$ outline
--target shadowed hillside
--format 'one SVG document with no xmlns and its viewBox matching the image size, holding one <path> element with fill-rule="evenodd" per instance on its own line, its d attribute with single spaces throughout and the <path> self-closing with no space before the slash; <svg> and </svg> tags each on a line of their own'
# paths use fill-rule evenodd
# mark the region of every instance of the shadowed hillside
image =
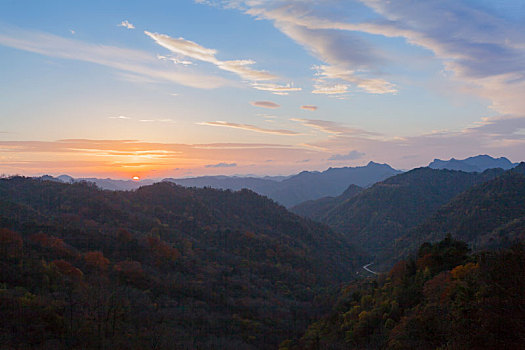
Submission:
<svg viewBox="0 0 525 350">
<path fill-rule="evenodd" d="M 324 208 L 326 214 L 318 219 L 330 226 L 335 230 L 346 235 L 351 242 L 362 247 L 371 254 L 376 254 L 391 246 L 395 240 L 408 232 L 412 228 L 419 224 L 436 212 L 438 208 L 460 193 L 476 184 L 492 179 L 504 171 L 500 169 L 488 170 L 482 173 L 469 173 L 458 171 L 418 168 L 408 172 L 394 176 L 384 181 L 380 182 L 343 202 L 338 203 L 331 209 Z"/>
<path fill-rule="evenodd" d="M 12 347 L 166 349 L 176 345 L 182 348 L 271 348 L 292 334 L 298 334 L 327 307 L 331 290 L 352 278 L 353 271 L 366 259 L 348 244 L 346 239 L 323 225 L 301 219 L 270 200 L 247 190 L 236 192 L 207 189 L 188 189 L 166 182 L 144 187 L 134 192 L 103 191 L 87 183 L 67 184 L 16 177 L 0 180 L 0 258 L 1 270 L 0 307 L 4 316 L 0 322 L 1 343 Z"/>
</svg>

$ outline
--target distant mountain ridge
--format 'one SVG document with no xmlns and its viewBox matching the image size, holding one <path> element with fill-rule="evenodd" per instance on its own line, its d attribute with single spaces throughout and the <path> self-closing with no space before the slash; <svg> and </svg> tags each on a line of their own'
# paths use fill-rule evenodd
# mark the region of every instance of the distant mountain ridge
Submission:
<svg viewBox="0 0 525 350">
<path fill-rule="evenodd" d="M 513 163 L 505 157 L 495 158 L 488 155 L 479 155 L 460 160 L 453 158 L 447 161 L 445 160 L 435 159 L 427 166 L 434 169 L 443 169 L 456 170 L 468 172 L 482 172 L 488 169 L 495 168 L 501 168 L 505 170 L 508 170 L 516 166 L 519 163 Z"/>
<path fill-rule="evenodd" d="M 246 188 L 270 198 L 287 207 L 295 205 L 305 201 L 317 199 L 328 196 L 338 196 L 346 190 L 352 184 L 362 187 L 366 187 L 394 175 L 401 173 L 401 171 L 394 169 L 387 164 L 381 164 L 370 161 L 366 166 L 354 167 L 330 168 L 322 172 L 314 171 L 305 171 L 280 181 L 275 181 L 270 179 L 233 177 L 200 177 L 188 179 L 164 179 L 183 186 L 192 187 L 207 187 L 236 190 Z"/>
<path fill-rule="evenodd" d="M 289 177 L 277 176 L 256 177 L 226 176 L 206 176 L 191 178 L 183 178 L 179 179 L 169 178 L 157 181 L 149 179 L 139 181 L 90 178 L 83 178 L 75 179 L 67 175 L 62 175 L 55 178 L 47 175 L 39 178 L 67 183 L 85 181 L 94 183 L 100 188 L 110 190 L 135 190 L 143 186 L 163 181 L 170 182 L 186 187 L 195 187 L 199 188 L 208 187 L 225 190 L 227 189 L 237 191 L 243 189 L 248 189 L 262 195 L 266 196 L 284 206 L 289 207 L 308 200 L 313 200 L 329 196 L 335 197 L 340 195 L 351 185 L 362 187 L 368 187 L 391 176 L 402 173 L 387 164 L 382 164 L 370 162 L 365 166 L 353 167 L 331 168 L 321 172 L 317 171 L 305 171 Z"/>
</svg>

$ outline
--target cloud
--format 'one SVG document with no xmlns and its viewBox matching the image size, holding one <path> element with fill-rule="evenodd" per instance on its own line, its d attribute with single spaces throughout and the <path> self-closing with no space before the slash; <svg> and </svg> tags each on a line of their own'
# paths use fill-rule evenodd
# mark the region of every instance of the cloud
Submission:
<svg viewBox="0 0 525 350">
<path fill-rule="evenodd" d="M 256 62 L 248 59 L 236 60 L 219 60 L 216 56 L 218 52 L 214 49 L 207 48 L 194 42 L 181 37 L 177 38 L 173 38 L 165 34 L 153 33 L 146 30 L 144 33 L 155 41 L 159 45 L 180 56 L 173 58 L 162 56 L 158 57 L 162 59 L 169 59 L 176 63 L 188 63 L 192 61 L 184 60 L 180 57 L 184 57 L 212 64 L 222 70 L 236 74 L 242 79 L 248 81 L 253 88 L 260 90 L 269 92 L 280 95 L 286 95 L 291 92 L 301 91 L 301 88 L 293 87 L 293 84 L 280 84 L 275 82 L 280 77 L 263 70 L 258 70 L 251 68 Z"/>
<path fill-rule="evenodd" d="M 328 64 L 315 66 L 315 84 L 313 93 L 340 94 L 347 92 L 352 85 L 367 93 L 378 94 L 393 93 L 398 92 L 394 84 L 379 78 L 369 78 L 370 71 L 380 60 L 374 49 L 355 36 L 346 35 L 340 32 L 321 30 L 314 30 L 283 20 L 281 16 L 277 15 L 272 18 L 276 20 L 276 27 L 295 41 L 306 48 L 314 56 Z"/>
<path fill-rule="evenodd" d="M 426 165 L 435 158 L 448 159 L 452 157 L 463 158 L 478 154 L 489 154 L 493 156 L 505 156 L 515 162 L 525 160 L 525 117 L 500 116 L 495 118 L 488 118 L 458 131 L 444 130 L 426 134 L 398 137 L 390 137 L 328 121 L 316 120 L 302 120 L 310 127 L 326 131 L 328 137 L 307 142 L 303 145 L 240 143 L 184 144 L 144 142 L 135 140 L 94 140 L 76 139 L 53 141 L 0 141 L 0 173 L 29 175 L 46 173 L 59 175 L 65 173 L 81 176 L 115 177 L 130 177 L 139 173 L 142 178 L 156 170 L 155 176 L 172 176 L 174 167 L 202 175 L 208 170 L 212 173 L 215 168 L 206 168 L 205 165 L 217 164 L 217 160 L 227 164 L 235 163 L 238 167 L 222 168 L 226 173 L 230 170 L 240 173 L 247 168 L 241 164 L 257 164 L 261 173 L 283 174 L 301 171 L 304 165 L 296 161 L 309 159 L 309 169 L 325 170 L 331 157 L 335 161 L 344 159 L 351 165 L 361 165 L 364 158 L 349 159 L 361 153 L 366 153 L 366 159 L 406 169 Z M 253 128 L 249 125 L 215 122 L 213 126 Z"/>
<path fill-rule="evenodd" d="M 205 168 L 226 168 L 235 167 L 238 165 L 235 163 L 228 163 L 220 162 L 222 163 L 213 164 L 209 164 L 205 165 Z"/>
<path fill-rule="evenodd" d="M 323 120 L 308 119 L 296 118 L 292 118 L 291 120 L 302 124 L 305 126 L 319 130 L 325 133 L 336 135 L 340 135 L 367 136 L 377 136 L 381 134 L 368 131 L 362 129 L 349 127 L 336 122 Z"/>
<path fill-rule="evenodd" d="M 342 161 L 349 160 L 354 160 L 362 158 L 365 154 L 366 153 L 359 152 L 355 150 L 353 150 L 346 154 L 335 154 L 331 156 L 328 160 Z"/>
<path fill-rule="evenodd" d="M 294 164 L 297 159 L 315 158 L 322 159 L 321 154 L 301 147 L 278 144 L 234 143 L 192 144 L 154 143 L 135 140 L 100 140 L 72 139 L 55 141 L 0 141 L 0 172 L 6 174 L 40 175 L 44 173 L 55 175 L 66 173 L 79 177 L 104 177 L 129 178 L 138 174 L 143 178 L 153 174 L 157 177 L 174 176 L 174 167 L 184 172 L 193 170 L 197 174 L 206 174 L 208 169 L 212 173 L 216 168 L 205 165 L 217 165 L 217 159 L 221 159 L 224 164 L 237 164 L 237 166 L 221 167 L 226 173 L 231 170 L 237 173 L 248 168 L 239 164 L 253 164 L 255 160 L 260 160 L 260 172 L 279 173 L 297 171 Z M 272 163 L 266 163 L 266 159 L 273 159 Z"/>
<path fill-rule="evenodd" d="M 273 109 L 279 108 L 280 106 L 279 104 L 269 101 L 251 101 L 250 104 L 257 107 Z"/>
<path fill-rule="evenodd" d="M 175 120 L 174 120 L 170 118 L 166 118 L 162 119 L 142 119 L 138 121 L 143 122 L 153 122 L 170 123 L 175 123 Z"/>
<path fill-rule="evenodd" d="M 314 1 L 245 1 L 233 0 L 222 2 L 226 7 L 238 9 L 258 19 L 263 19 L 273 21 L 275 27 L 303 47 L 313 56 L 326 63 L 316 67 L 314 93 L 321 94 L 343 94 L 349 91 L 354 87 L 361 91 L 376 94 L 394 93 L 398 91 L 394 84 L 378 77 L 380 73 L 378 67 L 384 60 L 385 55 L 356 34 L 342 31 L 338 28 L 322 27 L 317 22 L 323 23 L 328 21 L 323 18 L 317 18 L 314 14 L 321 11 Z M 329 7 L 325 4 L 323 10 Z"/>
<path fill-rule="evenodd" d="M 294 131 L 282 129 L 267 129 L 248 124 L 241 124 L 233 123 L 222 121 L 216 121 L 212 122 L 205 122 L 199 123 L 200 125 L 215 126 L 233 128 L 251 131 L 262 133 L 271 134 L 291 136 L 296 135 L 302 135 L 299 133 Z"/>
<path fill-rule="evenodd" d="M 304 145 L 338 155 L 346 155 L 349 148 L 357 149 L 366 154 L 368 159 L 388 163 L 396 167 L 407 169 L 416 166 L 423 166 L 429 163 L 433 158 L 464 158 L 479 154 L 489 154 L 495 156 L 505 156 L 514 161 L 521 161 L 525 159 L 525 117 L 512 117 L 486 118 L 481 122 L 457 131 L 443 130 L 425 134 L 397 137 L 388 137 L 380 135 L 371 138 L 364 133 L 357 133 L 353 135 L 348 133 L 334 133 L 331 137 L 321 140 L 310 142 Z"/>
<path fill-rule="evenodd" d="M 221 77 L 205 75 L 185 69 L 181 70 L 174 66 L 168 69 L 163 65 L 152 55 L 146 52 L 113 46 L 94 44 L 40 32 L 31 31 L 15 28 L 8 29 L 2 28 L 0 35 L 0 45 L 6 46 L 51 57 L 89 62 L 113 68 L 119 71 L 124 75 L 135 81 L 170 82 L 195 88 L 212 89 L 227 85 L 233 85 L 233 83 Z"/>
<path fill-rule="evenodd" d="M 304 110 L 312 111 L 316 111 L 318 108 L 317 106 L 313 105 L 302 105 L 300 108 Z"/>
<path fill-rule="evenodd" d="M 180 57 L 168 56 L 161 55 L 157 55 L 157 58 L 161 60 L 170 61 L 175 64 L 181 64 L 185 66 L 188 66 L 193 64 L 193 62 L 188 60 L 186 60 Z"/>
<path fill-rule="evenodd" d="M 374 0 L 363 0 L 364 3 L 386 19 L 383 23 L 361 25 L 353 29 L 389 37 L 403 37 L 410 43 L 430 50 L 443 61 L 446 70 L 453 72 L 455 79 L 471 85 L 470 91 L 490 100 L 494 109 L 504 113 L 522 114 L 525 109 L 525 103 L 519 97 L 525 90 L 525 39 L 522 34 L 525 30 L 524 22 L 512 22 L 487 11 L 473 3 L 468 4 L 463 2 L 446 0 L 438 3 L 429 1 L 415 3 L 407 1 L 385 2 Z"/>
<path fill-rule="evenodd" d="M 329 84 L 324 81 L 320 80 L 319 79 L 315 85 L 314 83 L 314 90 L 312 90 L 313 95 L 314 94 L 335 95 L 341 95 L 345 94 L 348 90 L 348 85 L 344 84 Z"/>
<path fill-rule="evenodd" d="M 116 26 L 124 27 L 128 29 L 135 29 L 135 26 L 128 21 L 129 20 L 125 20 L 123 21 L 119 24 Z"/>
<path fill-rule="evenodd" d="M 278 77 L 265 71 L 255 70 L 249 67 L 255 64 L 255 61 L 251 60 L 234 60 L 222 61 L 216 58 L 217 50 L 207 48 L 196 43 L 185 39 L 181 37 L 177 38 L 173 38 L 164 34 L 153 33 L 146 31 L 144 33 L 155 41 L 159 45 L 176 54 L 186 57 L 209 63 L 216 65 L 220 69 L 234 73 L 241 77 L 243 79 L 250 81 L 266 81 L 278 79 Z"/>
<path fill-rule="evenodd" d="M 452 73 L 451 79 L 464 85 L 460 92 L 476 95 L 491 101 L 493 110 L 506 114 L 521 115 L 525 109 L 525 99 L 521 98 L 525 90 L 525 22 L 506 16 L 500 16 L 484 2 L 448 0 L 438 1 L 421 1 L 401 0 L 397 1 L 363 0 L 359 2 L 375 12 L 371 20 L 351 20 L 356 16 L 348 15 L 349 20 L 343 22 L 338 11 L 345 2 L 336 0 L 324 3 L 320 7 L 316 1 L 277 0 L 273 1 L 230 0 L 216 2 L 242 11 L 257 18 L 273 21 L 277 28 L 310 51 L 313 55 L 327 63 L 317 68 L 316 93 L 350 91 L 352 86 L 342 87 L 349 84 L 371 93 L 395 93 L 397 89 L 392 82 L 385 81 L 379 68 L 385 66 L 386 54 L 381 53 L 371 40 L 364 41 L 363 34 L 388 38 L 404 38 L 407 43 L 428 49 L 442 62 L 445 70 Z M 349 43 L 349 47 L 339 49 L 338 42 Z M 344 38 L 341 33 L 352 35 Z M 332 88 L 338 84 L 338 89 Z"/>
<path fill-rule="evenodd" d="M 492 108 L 502 113 L 521 115 L 525 109 L 525 100 L 520 98 L 525 90 L 525 38 L 522 34 L 525 30 L 525 23 L 497 15 L 476 2 L 465 2 L 453 0 L 415 2 L 408 0 L 391 1 L 369 0 L 360 1 L 374 11 L 377 17 L 368 21 L 340 21 L 341 17 L 327 11 L 321 11 L 313 6 L 314 2 L 285 1 L 252 2 L 244 1 L 229 2 L 232 7 L 237 2 L 236 7 L 257 18 L 273 20 L 278 28 L 280 22 L 288 26 L 288 36 L 320 55 L 330 65 L 340 72 L 322 70 L 320 75 L 329 78 L 336 76 L 353 79 L 362 68 L 369 69 L 371 73 L 381 61 L 373 60 L 382 56 L 372 49 L 358 50 L 372 59 L 373 64 L 369 65 L 361 63 L 358 56 L 353 56 L 347 61 L 350 74 L 340 75 L 342 65 L 338 61 L 335 49 L 323 50 L 315 40 L 310 44 L 305 38 L 319 36 L 326 30 L 333 38 L 334 32 L 361 33 L 389 38 L 404 38 L 409 44 L 419 46 L 429 50 L 443 62 L 445 70 L 453 73 L 452 78 L 464 84 L 464 92 L 474 94 L 492 101 Z M 396 88 L 380 78 L 369 81 L 353 82 L 366 91 L 377 93 L 393 92 Z M 332 4 L 340 3 L 335 0 Z"/>
<path fill-rule="evenodd" d="M 108 118 L 113 119 L 127 120 L 132 118 L 125 116 L 121 115 L 119 116 L 112 116 Z"/>
<path fill-rule="evenodd" d="M 272 93 L 278 95 L 288 95 L 290 91 L 291 92 L 295 92 L 300 91 L 303 89 L 301 88 L 295 87 L 291 84 L 279 85 L 280 84 L 270 83 L 251 83 L 252 87 L 258 90 L 271 92 Z"/>
</svg>

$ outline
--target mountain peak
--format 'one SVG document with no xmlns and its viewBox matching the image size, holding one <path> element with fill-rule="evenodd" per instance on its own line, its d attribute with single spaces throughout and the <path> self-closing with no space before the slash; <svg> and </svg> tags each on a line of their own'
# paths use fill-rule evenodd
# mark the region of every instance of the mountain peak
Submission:
<svg viewBox="0 0 525 350">
<path fill-rule="evenodd" d="M 483 155 L 472 156 L 462 160 L 452 158 L 449 160 L 444 160 L 436 159 L 428 165 L 430 168 L 437 169 L 441 169 L 458 170 L 468 172 L 482 172 L 487 169 L 496 168 L 501 168 L 505 170 L 508 170 L 516 166 L 505 157 L 495 158 L 485 154 Z"/>
</svg>

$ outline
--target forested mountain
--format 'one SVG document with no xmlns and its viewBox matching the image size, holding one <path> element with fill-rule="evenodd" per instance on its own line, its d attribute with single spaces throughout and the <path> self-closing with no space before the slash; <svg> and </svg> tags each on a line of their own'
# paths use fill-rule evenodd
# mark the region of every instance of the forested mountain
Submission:
<svg viewBox="0 0 525 350">
<path fill-rule="evenodd" d="M 399 262 L 389 272 L 378 277 L 360 280 L 345 286 L 333 311 L 311 326 L 301 340 L 287 340 L 280 349 L 390 349 L 394 350 L 439 349 L 447 350 L 462 349 L 498 349 L 521 350 L 525 341 L 525 261 L 525 249 L 521 243 L 507 250 L 487 252 L 470 255 L 467 244 L 449 237 L 440 242 L 423 244 L 419 249 L 417 258 Z"/>
<path fill-rule="evenodd" d="M 433 215 L 423 223 L 412 230 L 405 236 L 399 239 L 395 246 L 395 258 L 399 257 L 414 249 L 423 242 L 439 240 L 449 234 L 468 243 L 474 249 L 498 248 L 508 246 L 516 241 L 525 239 L 525 163 L 522 163 L 515 168 L 506 172 L 492 180 L 476 185 L 462 193 L 443 206 Z"/>
<path fill-rule="evenodd" d="M 500 168 L 507 170 L 516 166 L 517 164 L 511 162 L 505 157 L 496 158 L 486 155 L 479 155 L 460 160 L 452 158 L 447 161 L 436 159 L 428 165 L 430 168 L 437 169 L 441 169 L 458 170 L 468 172 L 482 172 L 485 170 L 495 168 Z"/>
<path fill-rule="evenodd" d="M 397 175 L 378 183 L 330 209 L 324 208 L 325 215 L 320 218 L 312 215 L 348 237 L 351 242 L 362 247 L 371 254 L 376 254 L 393 245 L 394 241 L 422 222 L 436 212 L 438 208 L 460 193 L 476 184 L 487 181 L 504 172 L 502 169 L 493 169 L 480 173 L 469 173 L 458 171 L 417 168 L 402 174 Z"/>
<path fill-rule="evenodd" d="M 351 279 L 355 269 L 367 259 L 349 245 L 345 237 L 320 224 L 304 220 L 268 199 L 247 190 L 236 192 L 207 189 L 184 188 L 170 183 L 159 183 L 131 192 L 103 191 L 87 183 L 66 184 L 19 177 L 0 179 L 0 314 L 0 342 L 5 346 L 15 348 L 90 348 L 163 349 L 168 348 L 235 349 L 276 348 L 279 341 L 299 335 L 329 304 L 330 290 Z"/>
<path fill-rule="evenodd" d="M 312 219 L 317 221 L 321 221 L 332 209 L 342 204 L 346 201 L 352 198 L 358 194 L 363 191 L 363 188 L 356 185 L 350 185 L 340 196 L 334 197 L 324 197 L 316 200 L 312 200 L 306 201 L 295 206 L 289 209 L 298 215 Z"/>
<path fill-rule="evenodd" d="M 247 188 L 272 199 L 285 206 L 289 207 L 305 201 L 330 196 L 337 196 L 344 192 L 352 183 L 362 187 L 371 185 L 401 172 L 392 168 L 388 165 L 369 162 L 366 166 L 356 167 L 330 168 L 322 172 L 314 172 L 304 171 L 281 181 L 277 181 L 269 179 L 233 177 L 207 177 L 188 179 L 165 179 L 184 186 L 207 187 L 236 190 L 243 188 Z"/>
</svg>

